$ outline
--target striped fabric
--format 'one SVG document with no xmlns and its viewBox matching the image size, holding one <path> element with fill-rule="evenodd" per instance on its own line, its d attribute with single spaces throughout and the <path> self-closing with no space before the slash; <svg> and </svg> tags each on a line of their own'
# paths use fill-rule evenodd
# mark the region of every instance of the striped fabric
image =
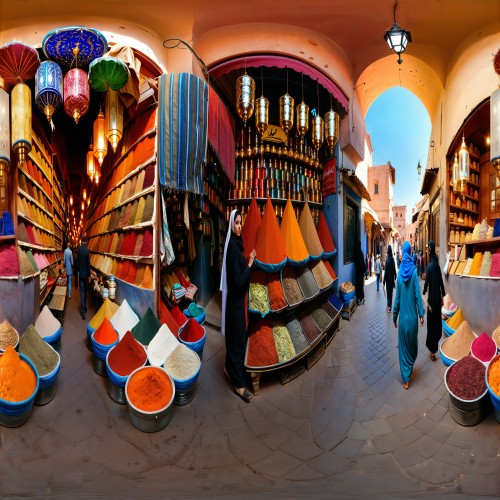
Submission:
<svg viewBox="0 0 500 500">
<path fill-rule="evenodd" d="M 161 75 L 159 82 L 159 100 L 158 159 L 161 185 L 173 189 L 184 190 L 199 194 L 203 192 L 203 165 L 205 161 L 207 141 L 208 105 L 208 85 L 201 79 L 189 73 Z"/>
</svg>

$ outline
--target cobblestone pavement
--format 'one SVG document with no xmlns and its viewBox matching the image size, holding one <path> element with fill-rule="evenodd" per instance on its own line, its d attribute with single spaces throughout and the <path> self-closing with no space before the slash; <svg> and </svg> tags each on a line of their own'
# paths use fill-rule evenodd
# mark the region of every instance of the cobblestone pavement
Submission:
<svg viewBox="0 0 500 500">
<path fill-rule="evenodd" d="M 15 429 L 0 428 L 2 455 L 0 462 L 0 493 L 3 498 L 11 496 L 77 498 L 147 498 L 151 497 L 168 498 L 343 498 L 486 497 L 497 498 L 500 494 L 500 427 L 492 413 L 478 425 L 466 428 L 453 421 L 448 410 L 448 396 L 443 381 L 445 368 L 441 361 L 431 362 L 425 344 L 426 327 L 419 328 L 419 353 L 408 392 L 402 388 L 398 362 L 397 332 L 385 310 L 385 295 L 372 281 L 366 287 L 366 304 L 358 307 L 350 321 L 342 321 L 342 328 L 328 346 L 324 355 L 306 372 L 283 386 L 275 376 L 261 379 L 261 390 L 248 405 L 234 395 L 223 374 L 224 338 L 214 329 L 207 326 L 207 337 L 196 395 L 189 405 L 174 407 L 171 421 L 163 431 L 147 434 L 134 429 L 129 420 L 126 407 L 112 402 L 106 391 L 107 380 L 93 372 L 90 352 L 84 346 L 85 326 L 77 312 L 78 296 L 76 291 L 66 310 L 61 353 L 63 361 L 55 399 L 46 406 L 36 407 L 28 423 Z"/>
</svg>

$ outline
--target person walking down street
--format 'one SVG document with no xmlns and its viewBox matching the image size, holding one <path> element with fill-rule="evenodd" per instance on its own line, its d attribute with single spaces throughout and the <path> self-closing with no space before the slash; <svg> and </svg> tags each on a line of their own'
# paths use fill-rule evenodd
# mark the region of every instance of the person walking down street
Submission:
<svg viewBox="0 0 500 500">
<path fill-rule="evenodd" d="M 399 363 L 403 385 L 405 389 L 409 389 L 409 383 L 418 352 L 418 318 L 420 318 L 420 323 L 422 327 L 424 323 L 424 308 L 419 286 L 418 274 L 414 263 L 411 257 L 411 248 L 410 243 L 406 241 L 403 245 L 403 256 L 397 279 L 396 293 L 393 312 L 393 317 L 394 325 L 398 330 Z"/>
<path fill-rule="evenodd" d="M 380 256 L 378 253 L 377 256 L 375 263 L 375 270 L 377 286 L 377 291 L 379 291 L 379 287 L 381 279 L 381 274 L 382 268 L 381 263 Z"/>
<path fill-rule="evenodd" d="M 423 291 L 424 296 L 429 289 L 427 304 L 428 305 L 426 346 L 430 352 L 430 360 L 436 361 L 436 353 L 438 349 L 438 343 L 442 335 L 441 308 L 443 304 L 443 297 L 446 295 L 441 271 L 435 249 L 435 243 L 431 240 L 428 245 L 430 262 L 427 268 Z"/>
<path fill-rule="evenodd" d="M 68 298 L 71 299 L 72 287 L 73 262 L 73 254 L 70 245 L 69 240 L 67 243 L 67 247 L 64 252 L 64 265 L 66 270 L 67 282 L 67 290 Z"/>
<path fill-rule="evenodd" d="M 226 238 L 220 286 L 222 293 L 222 319 L 221 329 L 224 336 L 225 334 L 226 356 L 224 371 L 232 385 L 235 393 L 248 404 L 252 396 L 245 387 L 244 372 L 244 360 L 247 341 L 247 328 L 245 299 L 247 296 L 250 283 L 250 271 L 256 255 L 255 249 L 252 250 L 247 263 L 243 255 L 243 244 L 241 236 L 242 222 L 241 213 L 237 210 L 232 210 L 230 218 L 228 232 Z"/>
<path fill-rule="evenodd" d="M 392 246 L 388 244 L 388 250 L 383 281 L 383 286 L 387 287 L 386 288 L 387 298 L 387 303 L 386 312 L 391 316 L 392 305 L 392 301 L 393 291 L 396 284 L 396 271 L 395 262 L 393 257 Z"/>
<path fill-rule="evenodd" d="M 373 253 L 371 254 L 370 255 L 370 265 L 369 276 L 372 276 L 375 270 L 375 261 Z"/>
<path fill-rule="evenodd" d="M 87 310 L 86 304 L 88 284 L 90 276 L 90 261 L 89 250 L 86 244 L 86 236 L 84 233 L 81 238 L 81 243 L 78 249 L 77 254 L 77 260 L 79 272 L 80 299 L 81 303 L 81 316 L 84 321 Z"/>
<path fill-rule="evenodd" d="M 354 263 L 355 269 L 355 292 L 357 300 L 357 304 L 363 303 L 363 305 L 365 301 L 364 288 L 364 283 L 365 277 L 367 270 L 365 263 L 365 259 L 361 248 L 361 244 L 360 240 L 358 240 Z"/>
</svg>

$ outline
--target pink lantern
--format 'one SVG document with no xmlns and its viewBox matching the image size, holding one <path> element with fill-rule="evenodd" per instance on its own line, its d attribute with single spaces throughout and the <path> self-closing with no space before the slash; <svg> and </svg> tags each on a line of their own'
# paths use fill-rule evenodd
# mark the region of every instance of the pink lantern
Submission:
<svg viewBox="0 0 500 500">
<path fill-rule="evenodd" d="M 76 123 L 78 123 L 79 119 L 88 111 L 90 98 L 90 91 L 87 74 L 82 70 L 78 68 L 75 68 L 68 71 L 64 78 L 64 105 L 65 111 L 68 115 L 73 117 Z"/>
</svg>

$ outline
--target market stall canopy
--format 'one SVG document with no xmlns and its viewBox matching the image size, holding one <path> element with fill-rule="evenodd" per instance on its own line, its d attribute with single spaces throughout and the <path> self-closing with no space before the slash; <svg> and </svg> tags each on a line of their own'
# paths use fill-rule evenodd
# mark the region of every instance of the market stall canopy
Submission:
<svg viewBox="0 0 500 500">
<path fill-rule="evenodd" d="M 430 189 L 432 184 L 432 181 L 437 178 L 437 173 L 439 172 L 439 168 L 426 168 L 424 174 L 424 176 L 420 193 L 422 195 L 429 194 Z"/>
<path fill-rule="evenodd" d="M 299 266 L 305 264 L 309 259 L 309 254 L 305 243 L 298 223 L 295 214 L 290 198 L 288 198 L 280 228 L 288 259 L 288 264 L 294 266 Z"/>
<path fill-rule="evenodd" d="M 257 237 L 262 219 L 255 198 L 253 198 L 251 203 L 242 228 L 241 235 L 243 242 L 244 251 L 243 254 L 246 259 L 250 256 L 250 252 L 256 247 Z"/>
<path fill-rule="evenodd" d="M 323 210 L 322 212 L 321 210 L 317 226 L 317 231 L 320 242 L 324 251 L 324 258 L 329 258 L 335 255 L 337 251 L 334 244 Z"/>
<path fill-rule="evenodd" d="M 345 174 L 345 179 L 348 179 L 359 191 L 362 198 L 368 201 L 372 201 L 370 195 L 367 189 L 364 184 L 359 177 L 355 174 L 354 170 L 344 168 L 340 171 Z"/>
<path fill-rule="evenodd" d="M 415 223 L 417 220 L 420 221 L 422 220 L 426 212 L 430 211 L 429 210 L 429 200 L 427 199 L 421 208 L 421 209 L 416 212 L 412 215 L 412 223 Z"/>
<path fill-rule="evenodd" d="M 378 216 L 378 215 L 371 207 L 367 206 L 365 206 L 365 210 L 364 217 L 366 230 L 368 231 L 371 226 L 374 226 L 380 230 L 380 232 L 384 232 L 384 228 L 380 222 Z"/>
<path fill-rule="evenodd" d="M 284 244 L 276 218 L 272 204 L 270 199 L 268 198 L 257 237 L 256 248 L 256 256 L 255 263 L 258 268 L 266 272 L 272 273 L 280 271 L 285 265 L 287 261 L 287 256 Z"/>
<path fill-rule="evenodd" d="M 317 260 L 323 257 L 324 251 L 317 233 L 315 225 L 309 208 L 309 205 L 306 201 L 299 220 L 299 226 L 311 259 L 313 260 Z"/>
</svg>

